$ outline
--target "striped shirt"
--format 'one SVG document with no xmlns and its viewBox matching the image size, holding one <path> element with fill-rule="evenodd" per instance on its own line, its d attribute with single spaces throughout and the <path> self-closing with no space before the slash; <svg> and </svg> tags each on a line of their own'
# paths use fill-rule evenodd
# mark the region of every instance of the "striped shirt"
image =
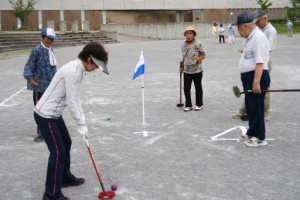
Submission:
<svg viewBox="0 0 300 200">
<path fill-rule="evenodd" d="M 57 118 L 61 116 L 64 109 L 68 106 L 72 116 L 74 118 L 78 125 L 85 125 L 85 119 L 81 103 L 79 92 L 80 87 L 82 82 L 83 76 L 85 69 L 80 59 L 76 59 L 75 61 L 72 61 L 61 67 L 55 75 L 49 86 L 38 103 L 35 108 L 35 112 L 42 117 L 47 118 Z"/>
</svg>

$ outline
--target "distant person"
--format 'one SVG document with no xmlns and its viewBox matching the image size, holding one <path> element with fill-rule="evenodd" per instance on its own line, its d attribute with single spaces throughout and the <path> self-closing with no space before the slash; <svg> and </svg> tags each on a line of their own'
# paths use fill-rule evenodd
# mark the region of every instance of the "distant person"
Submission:
<svg viewBox="0 0 300 200">
<path fill-rule="evenodd" d="M 43 195 L 43 200 L 70 200 L 70 198 L 64 196 L 60 187 L 77 186 L 83 184 L 86 180 L 83 178 L 76 178 L 70 171 L 71 161 L 70 153 L 72 142 L 68 129 L 63 119 L 62 114 L 65 108 L 68 107 L 72 116 L 77 124 L 78 132 L 83 138 L 87 137 L 88 130 L 86 124 L 80 97 L 80 88 L 83 79 L 84 73 L 93 71 L 98 68 L 101 67 L 106 74 L 107 72 L 106 65 L 108 58 L 107 53 L 103 47 L 99 43 L 93 42 L 89 42 L 82 50 L 79 54 L 77 59 L 68 63 L 61 67 L 52 80 L 49 86 L 40 100 L 37 104 L 34 110 L 34 117 L 44 139 L 50 152 L 48 163 L 44 197 Z"/>
<path fill-rule="evenodd" d="M 255 23 L 263 32 L 266 36 L 268 40 L 269 44 L 269 54 L 271 58 L 271 53 L 276 50 L 277 36 L 277 32 L 276 30 L 268 20 L 267 15 L 264 11 L 258 9 L 253 12 L 253 18 Z M 265 96 L 264 105 L 264 117 L 265 121 L 269 121 L 270 119 L 270 93 L 267 92 Z M 239 110 L 239 113 L 238 113 L 232 117 L 237 118 L 242 118 L 243 120 L 247 120 L 247 116 L 246 111 L 245 104 L 244 102 L 242 106 Z M 273 68 L 273 66 L 271 60 L 269 60 L 268 64 L 268 68 L 269 74 L 270 74 Z"/>
<path fill-rule="evenodd" d="M 192 82 L 194 82 L 196 95 L 196 105 L 194 108 L 195 111 L 200 111 L 203 107 L 203 98 L 202 79 L 203 75 L 202 60 L 205 59 L 205 52 L 202 45 L 195 39 L 196 33 L 193 27 L 187 27 L 185 31 L 184 30 L 185 42 L 181 45 L 182 55 L 183 67 L 179 68 L 180 72 L 184 72 L 184 86 L 185 102 L 185 106 L 184 111 L 187 112 L 192 111 L 193 109 L 191 98 L 191 88 Z"/>
<path fill-rule="evenodd" d="M 286 22 L 286 26 L 288 33 L 288 37 L 292 37 L 292 30 L 293 24 L 289 19 L 287 23 Z"/>
<path fill-rule="evenodd" d="M 229 24 L 228 29 L 228 44 L 233 45 L 235 42 L 235 31 L 231 24 Z"/>
<path fill-rule="evenodd" d="M 213 44 L 217 44 L 217 39 L 218 35 L 217 28 L 218 25 L 214 22 L 212 28 L 212 34 L 213 40 Z"/>
<path fill-rule="evenodd" d="M 23 75 L 27 82 L 27 89 L 33 91 L 33 100 L 35 106 L 49 85 L 53 77 L 57 70 L 57 63 L 52 47 L 53 42 L 56 38 L 55 31 L 50 28 L 43 28 L 41 32 L 41 43 L 37 46 L 33 48 L 30 54 L 27 62 L 24 69 Z M 35 142 L 40 142 L 44 140 L 38 128 L 37 129 L 37 136 L 33 137 Z"/>
<path fill-rule="evenodd" d="M 239 70 L 241 75 L 241 79 L 244 91 L 251 90 L 253 91 L 245 93 L 245 103 L 249 119 L 248 123 L 249 127 L 245 135 L 240 136 L 240 141 L 244 141 L 244 145 L 249 147 L 253 147 L 264 146 L 268 144 L 265 140 L 265 132 L 264 109 L 264 102 L 265 92 L 262 92 L 262 90 L 266 90 L 270 84 L 270 78 L 268 70 L 269 52 L 269 47 L 268 40 L 264 33 L 253 22 L 253 18 L 248 12 L 244 12 L 238 15 L 237 23 L 232 25 L 237 25 L 239 33 L 241 37 L 246 38 L 242 54 L 239 63 Z"/>
<path fill-rule="evenodd" d="M 225 32 L 224 28 L 222 24 L 220 24 L 218 28 L 219 41 L 220 45 L 222 40 L 223 42 L 224 45 L 225 43 L 225 39 L 224 32 Z"/>
</svg>

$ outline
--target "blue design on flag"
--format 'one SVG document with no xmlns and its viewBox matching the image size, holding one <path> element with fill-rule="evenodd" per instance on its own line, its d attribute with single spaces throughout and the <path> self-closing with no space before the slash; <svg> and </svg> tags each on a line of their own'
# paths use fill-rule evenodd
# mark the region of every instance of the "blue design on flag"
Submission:
<svg viewBox="0 0 300 200">
<path fill-rule="evenodd" d="M 136 66 L 134 74 L 132 78 L 132 80 L 136 79 L 137 77 L 144 74 L 145 70 L 145 65 L 144 61 L 143 52 L 141 51 L 140 59 L 139 60 Z"/>
</svg>

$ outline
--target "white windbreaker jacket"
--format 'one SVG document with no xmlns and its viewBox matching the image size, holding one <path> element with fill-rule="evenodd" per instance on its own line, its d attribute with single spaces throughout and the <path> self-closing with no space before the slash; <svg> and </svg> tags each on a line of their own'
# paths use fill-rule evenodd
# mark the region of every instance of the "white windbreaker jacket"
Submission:
<svg viewBox="0 0 300 200">
<path fill-rule="evenodd" d="M 79 126 L 81 125 L 85 125 L 85 119 L 81 103 L 79 92 L 83 77 L 83 74 L 85 70 L 79 58 L 75 60 L 68 63 L 59 69 L 52 80 L 49 86 L 37 104 L 35 108 L 35 112 L 40 116 L 44 118 L 57 118 L 61 116 L 64 108 L 68 106 L 71 114 Z"/>
</svg>

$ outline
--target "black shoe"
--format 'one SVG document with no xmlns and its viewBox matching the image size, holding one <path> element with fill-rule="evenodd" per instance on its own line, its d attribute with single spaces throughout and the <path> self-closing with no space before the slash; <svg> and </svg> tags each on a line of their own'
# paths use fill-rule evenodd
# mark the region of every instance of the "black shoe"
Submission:
<svg viewBox="0 0 300 200">
<path fill-rule="evenodd" d="M 65 187 L 74 186 L 78 186 L 84 183 L 85 181 L 85 179 L 83 178 L 77 178 L 75 177 L 74 179 L 66 183 L 63 183 L 62 185 L 63 189 Z"/>
<path fill-rule="evenodd" d="M 42 200 L 72 200 L 70 198 L 63 196 L 63 195 L 56 198 L 48 197 L 46 194 L 45 192 Z"/>
<path fill-rule="evenodd" d="M 43 138 L 41 135 L 39 135 L 35 137 L 34 140 L 36 142 L 43 142 L 44 139 Z"/>
<path fill-rule="evenodd" d="M 248 121 L 248 116 L 246 115 L 244 115 L 240 117 L 242 121 Z"/>
</svg>

